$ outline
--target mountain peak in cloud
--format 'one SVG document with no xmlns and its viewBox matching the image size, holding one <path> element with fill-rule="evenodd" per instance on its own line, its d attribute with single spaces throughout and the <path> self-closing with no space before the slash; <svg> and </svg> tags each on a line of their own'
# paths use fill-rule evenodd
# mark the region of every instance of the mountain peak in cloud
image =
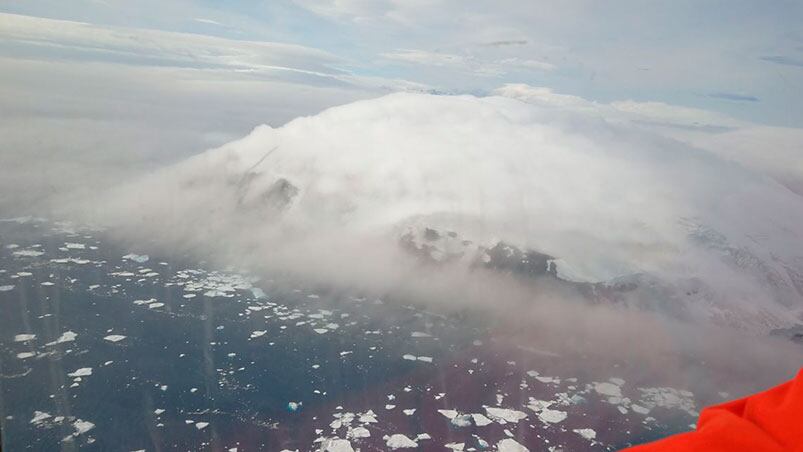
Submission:
<svg viewBox="0 0 803 452">
<path fill-rule="evenodd" d="M 583 109 L 537 105 L 503 97 L 443 96 L 401 93 L 329 109 L 315 116 L 300 118 L 278 128 L 260 126 L 246 137 L 185 161 L 114 193 L 102 222 L 138 235 L 157 236 L 166 243 L 219 250 L 220 245 L 243 260 L 266 255 L 277 269 L 353 284 L 371 279 L 379 288 L 398 281 L 399 238 L 408 227 L 428 227 L 457 233 L 475 242 L 490 244 L 497 240 L 558 258 L 558 270 L 579 281 L 602 282 L 642 274 L 678 293 L 694 281 L 703 281 L 705 296 L 695 300 L 703 318 L 720 309 L 732 310 L 739 325 L 753 330 L 787 325 L 788 311 L 799 309 L 803 300 L 803 252 L 795 232 L 803 220 L 803 200 L 770 180 L 711 154 L 624 122 L 613 123 Z M 666 303 L 681 297 L 673 292 Z M 146 232 L 156 224 L 160 231 Z"/>
</svg>

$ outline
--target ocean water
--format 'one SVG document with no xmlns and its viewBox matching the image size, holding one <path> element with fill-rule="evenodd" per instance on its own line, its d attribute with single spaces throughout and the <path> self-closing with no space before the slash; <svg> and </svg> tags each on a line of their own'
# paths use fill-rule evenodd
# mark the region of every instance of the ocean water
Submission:
<svg viewBox="0 0 803 452">
<path fill-rule="evenodd" d="M 345 441 L 355 450 L 389 450 L 401 434 L 420 450 L 443 450 L 444 445 L 490 451 L 506 437 L 533 450 L 606 450 L 688 429 L 698 407 L 692 393 L 656 385 L 654 390 L 618 379 L 616 368 L 584 374 L 560 374 L 570 358 L 509 341 L 486 316 L 471 312 L 432 312 L 415 303 L 255 277 L 232 271 L 220 271 L 181 256 L 145 256 L 114 242 L 99 233 L 33 219 L 0 222 L 0 404 L 3 450 L 148 450 L 334 450 Z"/>
</svg>

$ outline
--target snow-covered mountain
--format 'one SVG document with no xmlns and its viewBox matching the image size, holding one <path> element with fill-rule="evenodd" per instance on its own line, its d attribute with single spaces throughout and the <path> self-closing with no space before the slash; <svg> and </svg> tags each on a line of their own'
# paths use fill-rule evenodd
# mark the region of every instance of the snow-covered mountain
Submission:
<svg viewBox="0 0 803 452">
<path fill-rule="evenodd" d="M 757 331 L 788 327 L 800 321 L 803 296 L 803 198 L 773 180 L 710 153 L 625 121 L 609 121 L 599 112 L 542 106 L 504 97 L 441 96 L 403 93 L 337 107 L 278 127 L 261 126 L 242 139 L 204 153 L 108 194 L 103 209 L 92 209 L 96 221 L 141 239 L 157 239 L 161 245 L 177 246 L 331 282 L 364 285 L 380 290 L 398 284 L 411 267 L 433 264 L 474 271 L 521 275 L 529 279 L 547 278 L 575 288 L 586 299 L 661 311 L 680 318 L 707 321 Z"/>
</svg>

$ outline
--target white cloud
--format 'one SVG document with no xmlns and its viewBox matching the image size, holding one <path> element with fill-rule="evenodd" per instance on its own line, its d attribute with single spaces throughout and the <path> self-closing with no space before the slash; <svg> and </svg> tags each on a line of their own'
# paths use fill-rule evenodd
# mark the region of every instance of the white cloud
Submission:
<svg viewBox="0 0 803 452">
<path fill-rule="evenodd" d="M 524 59 L 515 57 L 513 58 L 508 58 L 501 60 L 496 63 L 501 67 L 507 67 L 547 71 L 555 69 L 555 65 L 547 62 L 531 59 Z"/>
<path fill-rule="evenodd" d="M 120 61 L 136 64 L 166 64 L 187 67 L 224 68 L 235 70 L 270 71 L 285 71 L 323 77 L 337 77 L 345 74 L 332 66 L 344 62 L 336 56 L 320 50 L 292 44 L 264 42 L 239 41 L 210 36 L 154 30 L 101 26 L 84 23 L 0 13 L 0 38 L 21 45 L 31 45 L 45 48 L 57 54 L 64 52 L 83 52 L 84 58 Z"/>
<path fill-rule="evenodd" d="M 730 129 L 745 126 L 749 123 L 721 114 L 701 109 L 672 105 L 661 102 L 642 102 L 630 100 L 616 101 L 609 103 L 594 102 L 578 96 L 557 93 L 546 87 L 536 87 L 523 84 L 509 84 L 493 90 L 493 94 L 521 100 L 528 103 L 545 107 L 594 113 L 610 121 L 625 121 L 655 126 L 674 127 L 709 130 Z"/>
<path fill-rule="evenodd" d="M 509 84 L 494 90 L 494 94 L 520 100 L 538 106 L 560 110 L 567 110 L 594 115 L 610 122 L 635 125 L 714 153 L 720 157 L 737 163 L 753 171 L 766 174 L 796 193 L 803 194 L 803 128 L 770 127 L 741 120 L 723 114 L 701 109 L 672 105 L 660 102 L 641 102 L 630 100 L 603 103 L 590 101 L 581 97 L 556 93 L 552 89 L 521 84 Z"/>
<path fill-rule="evenodd" d="M 695 137 L 690 141 L 696 146 L 712 151 L 723 157 L 769 175 L 793 191 L 803 196 L 803 129 L 749 125 L 717 134 L 706 134 Z"/>
<path fill-rule="evenodd" d="M 211 19 L 203 18 L 193 18 L 194 21 L 199 23 L 221 26 L 224 25 L 217 21 Z"/>
<path fill-rule="evenodd" d="M 492 91 L 493 94 L 516 99 L 532 104 L 548 107 L 571 108 L 575 109 L 594 110 L 601 108 L 601 105 L 578 96 L 555 93 L 552 89 L 545 87 L 537 87 L 524 84 L 508 84 Z"/>
<path fill-rule="evenodd" d="M 387 15 L 395 9 L 397 5 L 404 5 L 402 3 L 366 0 L 295 0 L 295 3 L 315 13 L 320 15 L 356 21 L 375 20 Z"/>
<path fill-rule="evenodd" d="M 218 69 L 133 65 L 119 63 L 0 58 L 0 109 L 5 114 L 0 129 L 4 144 L 0 149 L 0 209 L 44 209 L 77 195 L 104 189 L 136 175 L 228 141 L 245 133 L 258 123 L 282 124 L 296 117 L 317 112 L 324 108 L 377 94 L 370 90 L 344 84 L 314 84 Z"/>
<path fill-rule="evenodd" d="M 410 64 L 444 68 L 470 73 L 481 76 L 498 77 L 515 71 L 549 71 L 555 68 L 552 64 L 530 59 L 511 58 L 501 59 L 494 59 L 484 58 L 472 55 L 461 55 L 420 50 L 396 50 L 398 51 L 384 53 L 380 55 L 386 59 Z"/>
<path fill-rule="evenodd" d="M 463 67 L 467 65 L 466 58 L 458 55 L 436 52 L 431 52 L 420 50 L 396 50 L 398 51 L 384 53 L 381 55 L 385 58 L 412 63 L 436 66 L 442 66 Z"/>
<path fill-rule="evenodd" d="M 373 289 L 415 285 L 415 267 L 396 246 L 399 234 L 409 225 L 448 229 L 483 244 L 498 238 L 561 258 L 560 266 L 578 278 L 597 281 L 635 274 L 647 274 L 670 289 L 649 294 L 665 303 L 680 303 L 704 321 L 722 309 L 730 313 L 727 321 L 754 330 L 784 324 L 803 303 L 796 280 L 803 272 L 803 248 L 790 232 L 803 222 L 803 199 L 764 177 L 704 151 L 664 137 L 621 114 L 609 121 L 598 113 L 617 109 L 602 104 L 597 111 L 576 107 L 580 100 L 546 107 L 503 97 L 439 96 L 397 94 L 329 109 L 319 115 L 297 119 L 279 128 L 259 127 L 246 137 L 182 163 L 115 192 L 96 218 L 134 235 L 216 251 L 258 265 L 332 283 L 368 285 Z M 692 305 L 684 303 L 689 281 L 699 285 Z M 744 265 L 746 255 L 754 264 Z"/>
<path fill-rule="evenodd" d="M 700 109 L 671 105 L 661 102 L 638 102 L 629 100 L 614 102 L 610 104 L 614 109 L 627 114 L 634 118 L 640 118 L 645 121 L 652 121 L 660 124 L 695 127 L 733 128 L 746 125 L 746 121 L 740 121 L 722 114 Z"/>
</svg>

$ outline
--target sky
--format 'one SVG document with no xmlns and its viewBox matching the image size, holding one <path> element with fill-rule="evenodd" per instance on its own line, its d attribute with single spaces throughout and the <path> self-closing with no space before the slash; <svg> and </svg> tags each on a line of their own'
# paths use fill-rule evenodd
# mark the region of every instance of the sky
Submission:
<svg viewBox="0 0 803 452">
<path fill-rule="evenodd" d="M 35 185 L 25 202 L 34 201 L 68 185 L 85 186 L 90 178 L 100 184 L 120 179 L 132 169 L 146 169 L 172 162 L 243 136 L 260 123 L 279 126 L 297 117 L 315 114 L 328 107 L 402 91 L 486 96 L 507 85 L 525 85 L 588 102 L 650 111 L 665 119 L 669 110 L 695 125 L 701 114 L 754 125 L 796 130 L 803 126 L 803 4 L 795 1 L 634 1 L 600 2 L 580 0 L 467 2 L 456 0 L 349 0 L 199 1 L 35 0 L 23 2 L 0 0 L 0 108 L 4 112 L 0 132 L 7 138 L 0 150 L 0 165 L 16 170 L 5 181 Z M 0 195 L 0 208 L 12 201 Z"/>
<path fill-rule="evenodd" d="M 412 1 L 322 0 L 217 2 L 177 0 L 169 2 L 143 1 L 86 0 L 67 3 L 54 1 L 0 2 L 1 12 L 33 17 L 84 22 L 114 33 L 123 33 L 131 40 L 125 52 L 111 36 L 96 36 L 91 26 L 67 35 L 52 35 L 44 22 L 31 21 L 13 28 L 6 17 L 2 35 L 3 53 L 14 58 L 104 62 L 145 66 L 241 70 L 266 62 L 244 56 L 242 41 L 298 45 L 291 60 L 283 60 L 284 67 L 357 77 L 375 77 L 389 81 L 373 83 L 397 88 L 390 80 L 402 79 L 437 91 L 484 93 L 505 83 L 525 83 L 600 101 L 622 100 L 657 101 L 709 109 L 765 124 L 803 126 L 803 26 L 803 4 L 795 1 L 760 2 L 756 1 L 635 1 L 601 2 L 574 0 L 559 2 L 528 1 L 466 2 L 454 0 Z M 160 39 L 154 30 L 192 34 L 184 38 L 181 48 L 147 45 Z M 212 45 L 228 57 L 220 61 L 207 52 Z M 335 80 L 306 80 L 310 83 L 336 84 Z M 92 50 L 87 49 L 85 39 L 92 39 Z M 372 83 L 351 81 L 360 87 Z"/>
</svg>

